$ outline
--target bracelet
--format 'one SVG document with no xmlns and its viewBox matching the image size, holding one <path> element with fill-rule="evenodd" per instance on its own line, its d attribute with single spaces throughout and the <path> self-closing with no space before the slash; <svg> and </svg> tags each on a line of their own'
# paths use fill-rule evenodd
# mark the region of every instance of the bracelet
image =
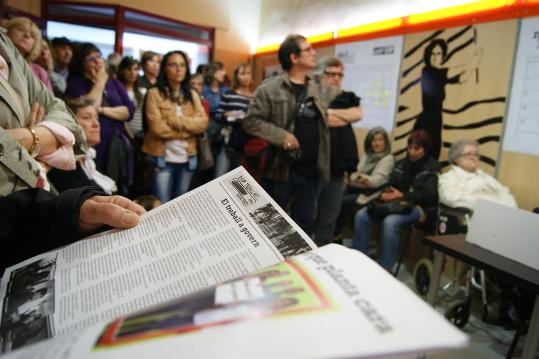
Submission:
<svg viewBox="0 0 539 359">
<path fill-rule="evenodd" d="M 33 137 L 33 143 L 29 150 L 28 149 L 29 154 L 33 157 L 35 157 L 39 154 L 40 148 L 40 140 L 36 133 L 35 128 L 26 128 L 29 130 Z"/>
</svg>

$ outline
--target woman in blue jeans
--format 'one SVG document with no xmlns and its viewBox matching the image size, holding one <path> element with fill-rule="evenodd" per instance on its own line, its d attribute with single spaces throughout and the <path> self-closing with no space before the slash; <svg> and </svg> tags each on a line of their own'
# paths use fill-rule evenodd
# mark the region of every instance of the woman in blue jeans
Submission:
<svg viewBox="0 0 539 359">
<path fill-rule="evenodd" d="M 434 218 L 438 201 L 437 184 L 440 167 L 439 163 L 428 155 L 431 148 L 431 141 L 427 132 L 423 130 L 414 130 L 408 138 L 407 157 L 397 162 L 390 176 L 388 189 L 380 195 L 380 199 L 385 202 L 402 199 L 414 201 L 415 206 L 409 214 L 391 214 L 382 218 L 370 215 L 365 207 L 357 213 L 355 219 L 353 248 L 368 253 L 369 229 L 373 223 L 382 223 L 381 236 L 381 245 L 379 253 L 378 263 L 386 269 L 391 270 L 394 265 L 400 239 L 400 229 L 404 226 L 421 222 Z"/>
<path fill-rule="evenodd" d="M 163 58 L 157 80 L 157 85 L 148 91 L 145 104 L 145 116 L 148 128 L 141 151 L 154 157 L 155 163 L 153 182 L 153 193 L 164 203 L 188 191 L 192 176 L 197 164 L 197 135 L 203 133 L 208 125 L 208 118 L 204 110 L 198 93 L 190 88 L 190 76 L 187 53 L 176 50 L 166 54 Z"/>
</svg>

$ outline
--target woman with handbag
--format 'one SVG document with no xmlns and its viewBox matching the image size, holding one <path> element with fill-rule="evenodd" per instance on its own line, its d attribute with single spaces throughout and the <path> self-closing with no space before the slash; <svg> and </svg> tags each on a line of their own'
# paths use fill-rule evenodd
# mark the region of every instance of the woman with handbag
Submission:
<svg viewBox="0 0 539 359">
<path fill-rule="evenodd" d="M 397 162 L 390 176 L 388 187 L 374 204 L 364 208 L 356 214 L 354 230 L 353 248 L 368 254 L 369 230 L 372 224 L 382 222 L 381 239 L 381 245 L 379 253 L 378 263 L 390 272 L 394 264 L 400 240 L 400 229 L 404 226 L 428 221 L 435 218 L 438 199 L 437 184 L 440 167 L 439 163 L 428 155 L 431 148 L 431 141 L 427 132 L 423 130 L 414 130 L 408 138 L 407 157 Z"/>
<path fill-rule="evenodd" d="M 157 86 L 147 91 L 145 112 L 148 125 L 148 131 L 145 136 L 142 151 L 154 157 L 155 161 L 155 168 L 152 188 L 155 195 L 164 203 L 187 192 L 194 172 L 197 166 L 197 135 L 203 133 L 208 125 L 208 118 L 201 103 L 199 95 L 190 87 L 190 74 L 188 66 L 188 57 L 184 52 L 175 50 L 168 53 L 163 57 L 157 81 Z"/>
<path fill-rule="evenodd" d="M 335 228 L 334 237 L 336 240 L 340 239 L 340 232 L 345 221 L 351 220 L 352 215 L 360 208 L 367 204 L 372 199 L 379 195 L 383 186 L 388 182 L 391 173 L 395 164 L 394 156 L 391 153 L 391 146 L 388 135 L 384 128 L 380 127 L 375 127 L 369 130 L 364 142 L 364 155 L 361 159 L 355 172 L 351 173 L 347 182 L 345 192 L 342 198 L 340 211 Z"/>
</svg>

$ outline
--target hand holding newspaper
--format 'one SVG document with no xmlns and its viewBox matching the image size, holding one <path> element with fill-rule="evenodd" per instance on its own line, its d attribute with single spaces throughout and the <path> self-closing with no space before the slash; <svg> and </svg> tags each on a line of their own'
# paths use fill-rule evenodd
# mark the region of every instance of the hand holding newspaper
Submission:
<svg viewBox="0 0 539 359">
<path fill-rule="evenodd" d="M 137 227 L 122 231 L 110 231 L 28 260 L 5 271 L 0 294 L 3 299 L 0 326 L 2 351 L 9 358 L 69 358 L 162 357 L 217 358 L 232 353 L 239 358 L 323 358 L 389 356 L 463 347 L 468 339 L 408 289 L 363 254 L 337 245 L 330 245 L 317 249 L 308 237 L 241 167 L 197 189 L 148 213 Z"/>
</svg>

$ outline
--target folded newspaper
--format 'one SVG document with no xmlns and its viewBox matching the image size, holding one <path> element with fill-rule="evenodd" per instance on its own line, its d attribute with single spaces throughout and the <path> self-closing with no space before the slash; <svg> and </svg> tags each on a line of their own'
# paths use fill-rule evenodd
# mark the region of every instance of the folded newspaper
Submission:
<svg viewBox="0 0 539 359">
<path fill-rule="evenodd" d="M 359 252 L 334 244 L 317 248 L 311 240 L 241 167 L 144 215 L 138 226 L 131 229 L 110 231 L 28 260 L 5 270 L 0 290 L 2 305 L 0 327 L 0 346 L 5 358 L 139 358 L 162 357 L 210 358 L 316 358 L 387 357 L 465 347 L 468 338 L 373 261 Z"/>
</svg>

